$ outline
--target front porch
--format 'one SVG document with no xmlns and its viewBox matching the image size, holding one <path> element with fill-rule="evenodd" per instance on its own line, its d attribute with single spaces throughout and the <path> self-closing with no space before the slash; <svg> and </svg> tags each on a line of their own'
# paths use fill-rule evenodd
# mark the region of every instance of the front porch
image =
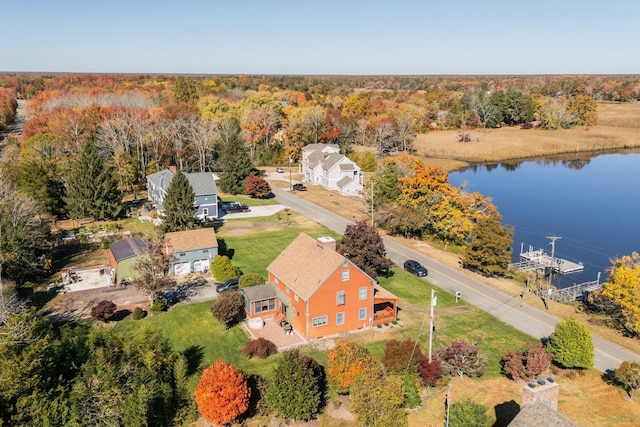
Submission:
<svg viewBox="0 0 640 427">
<path fill-rule="evenodd" d="M 375 285 L 374 288 L 373 326 L 381 325 L 387 323 L 391 323 L 397 319 L 397 306 L 399 298 L 380 286 Z"/>
</svg>

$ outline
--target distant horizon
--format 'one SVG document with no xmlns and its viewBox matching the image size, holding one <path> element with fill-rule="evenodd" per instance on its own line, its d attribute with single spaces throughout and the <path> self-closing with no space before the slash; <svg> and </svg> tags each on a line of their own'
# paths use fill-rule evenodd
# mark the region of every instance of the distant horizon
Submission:
<svg viewBox="0 0 640 427">
<path fill-rule="evenodd" d="M 572 0 L 540 0 L 533 4 L 508 0 L 431 2 L 407 0 L 393 4 L 379 0 L 359 1 L 310 1 L 281 0 L 274 2 L 251 0 L 216 2 L 204 0 L 184 0 L 180 3 L 154 0 L 93 0 L 87 3 L 68 0 L 22 0 L 3 3 L 3 34 L 9 35 L 3 45 L 0 68 L 3 72 L 42 73 L 217 75 L 446 76 L 607 75 L 635 75 L 640 73 L 640 56 L 635 54 L 640 34 L 637 18 L 640 14 L 640 1 L 618 0 L 607 3 Z"/>
<path fill-rule="evenodd" d="M 313 77 L 526 77 L 547 76 L 551 77 L 566 76 L 583 76 L 587 77 L 596 76 L 640 76 L 640 72 L 634 73 L 559 73 L 523 74 L 325 74 L 265 73 L 247 73 L 243 72 L 235 73 L 195 73 L 157 72 L 102 72 L 98 71 L 94 72 L 86 71 L 4 71 L 0 70 L 0 75 L 15 74 L 57 74 L 61 75 L 68 74 L 99 75 L 138 75 L 161 76 L 191 76 L 195 77 L 216 76 L 235 76 L 239 75 L 256 76 Z"/>
</svg>

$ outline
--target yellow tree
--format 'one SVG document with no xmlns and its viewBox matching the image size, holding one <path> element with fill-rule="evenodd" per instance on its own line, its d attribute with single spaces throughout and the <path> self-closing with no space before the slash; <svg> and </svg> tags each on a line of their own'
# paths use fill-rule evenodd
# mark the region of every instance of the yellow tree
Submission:
<svg viewBox="0 0 640 427">
<path fill-rule="evenodd" d="M 636 334 L 640 334 L 640 254 L 634 251 L 631 255 L 627 255 L 612 261 L 613 266 L 607 282 L 603 284 L 602 290 L 591 295 L 589 301 L 603 307 L 607 307 L 613 315 L 617 317 L 624 326 L 626 328 Z"/>
</svg>

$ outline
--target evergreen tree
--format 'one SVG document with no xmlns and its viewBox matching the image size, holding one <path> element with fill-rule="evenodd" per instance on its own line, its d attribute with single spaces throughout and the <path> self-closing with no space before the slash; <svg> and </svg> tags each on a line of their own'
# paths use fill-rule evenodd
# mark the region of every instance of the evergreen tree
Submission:
<svg viewBox="0 0 640 427">
<path fill-rule="evenodd" d="M 586 326 L 582 324 L 574 318 L 569 318 L 557 324 L 554 331 L 550 336 L 547 345 L 547 350 L 554 355 L 554 360 L 562 366 L 566 368 L 581 368 L 586 369 L 591 368 L 594 364 L 594 347 L 590 332 Z"/>
<path fill-rule="evenodd" d="M 463 261 L 465 267 L 476 270 L 485 275 L 504 275 L 506 272 L 511 261 L 513 238 L 513 228 L 501 224 L 501 217 L 498 213 L 481 218 L 478 222 L 468 241 Z"/>
<path fill-rule="evenodd" d="M 65 200 L 70 218 L 75 219 L 90 217 L 100 220 L 118 218 L 122 211 L 122 199 L 117 187 L 117 179 L 112 168 L 106 165 L 104 160 L 93 143 L 88 143 L 83 146 L 78 155 L 71 164 L 71 168 L 67 176 L 66 185 L 66 196 Z"/>
<path fill-rule="evenodd" d="M 265 398 L 269 407 L 277 412 L 279 416 L 290 419 L 301 420 L 309 420 L 319 413 L 323 398 L 322 388 L 323 376 L 321 367 L 311 358 L 300 355 L 299 350 L 295 349 L 286 352 L 274 369 L 273 378 L 265 393 Z"/>
<path fill-rule="evenodd" d="M 231 139 L 222 146 L 220 159 L 224 172 L 219 182 L 221 190 L 227 193 L 234 194 L 240 194 L 244 193 L 247 179 L 252 173 L 253 169 L 249 154 L 241 139 L 236 137 Z"/>
<path fill-rule="evenodd" d="M 195 216 L 197 209 L 194 205 L 195 197 L 195 193 L 186 176 L 179 170 L 173 177 L 168 187 L 166 196 L 163 203 L 164 212 L 162 216 L 163 222 L 163 230 L 167 232 L 187 230 L 194 228 Z"/>
</svg>

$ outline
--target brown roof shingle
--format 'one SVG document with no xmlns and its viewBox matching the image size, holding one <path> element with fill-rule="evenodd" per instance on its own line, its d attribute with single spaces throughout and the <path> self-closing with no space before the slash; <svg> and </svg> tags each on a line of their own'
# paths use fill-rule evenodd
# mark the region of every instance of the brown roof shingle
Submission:
<svg viewBox="0 0 640 427">
<path fill-rule="evenodd" d="M 218 247 L 218 244 L 215 232 L 213 228 L 203 228 L 199 229 L 166 233 L 165 242 L 168 254 L 179 252 L 183 252 Z"/>
<path fill-rule="evenodd" d="M 326 280 L 338 269 L 342 266 L 346 258 L 333 250 L 321 246 L 317 240 L 301 232 L 266 269 L 275 276 L 306 302 Z"/>
<path fill-rule="evenodd" d="M 550 405 L 539 399 L 535 399 L 535 400 L 524 405 L 516 416 L 508 425 L 510 427 L 539 427 L 543 426 L 564 427 L 577 427 L 577 425 L 558 412 Z"/>
</svg>

